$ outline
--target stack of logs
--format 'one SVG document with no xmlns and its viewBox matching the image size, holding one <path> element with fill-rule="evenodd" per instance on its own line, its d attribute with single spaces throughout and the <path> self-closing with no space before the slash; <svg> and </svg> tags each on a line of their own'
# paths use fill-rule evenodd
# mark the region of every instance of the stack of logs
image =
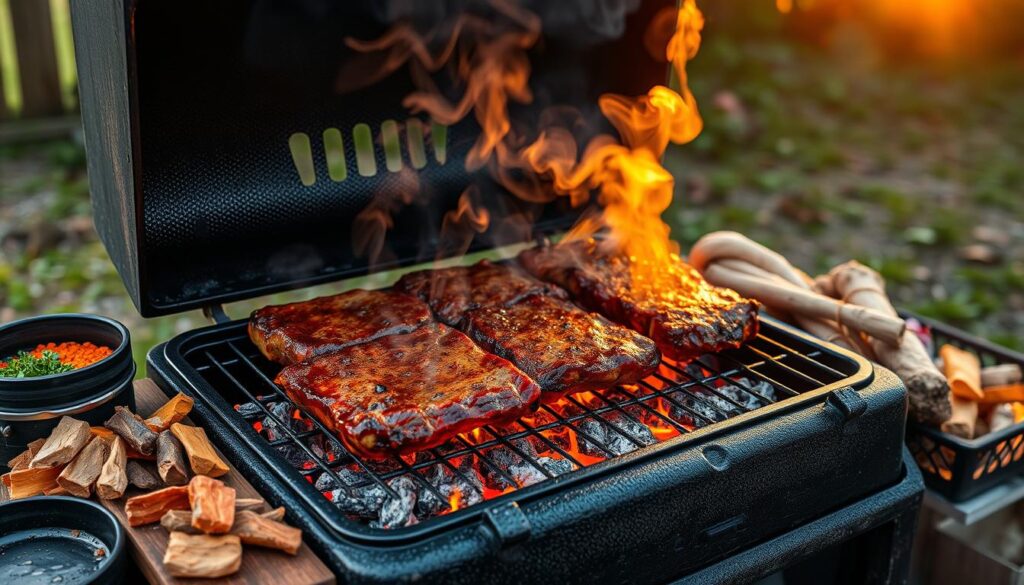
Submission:
<svg viewBox="0 0 1024 585">
<path fill-rule="evenodd" d="M 129 485 L 144 489 L 170 484 L 184 484 L 188 478 L 184 462 L 186 453 L 190 459 L 214 462 L 221 474 L 228 471 L 227 465 L 217 456 L 202 430 L 179 423 L 190 411 L 194 402 L 189 397 L 178 394 L 145 419 L 118 405 L 115 414 L 101 427 L 91 427 L 87 422 L 64 416 L 48 437 L 31 442 L 27 450 L 8 462 L 11 471 L 3 476 L 0 499 L 17 499 L 40 495 L 70 495 L 87 498 L 94 493 L 101 499 L 116 499 L 122 497 Z"/>
<path fill-rule="evenodd" d="M 110 500 L 123 497 L 130 486 L 151 492 L 128 498 L 124 507 L 131 527 L 159 521 L 171 534 L 163 563 L 175 577 L 218 577 L 235 573 L 241 565 L 242 543 L 281 550 L 294 556 L 301 545 L 302 531 L 283 523 L 284 508 L 263 512 L 264 501 L 236 499 L 235 490 L 216 479 L 231 470 L 214 449 L 203 429 L 180 422 L 190 413 L 194 400 L 179 393 L 145 419 L 123 407 L 116 407 L 114 415 L 100 428 L 70 417 L 62 417 L 48 438 L 30 442 L 28 449 L 7 463 L 12 470 L 0 478 L 0 501 L 43 495 L 71 495 L 86 498 L 93 496 Z"/>
<path fill-rule="evenodd" d="M 884 280 L 877 272 L 855 261 L 836 266 L 829 273 L 813 278 L 790 264 L 783 256 L 735 232 L 715 232 L 702 237 L 691 250 L 690 261 L 710 283 L 729 288 L 763 303 L 774 316 L 799 326 L 813 335 L 878 362 L 898 375 L 908 390 L 910 417 L 920 423 L 939 427 L 944 431 L 965 438 L 977 437 L 978 404 L 970 400 L 982 401 L 982 384 L 974 378 L 981 375 L 980 367 L 964 369 L 960 360 L 942 361 L 931 355 L 922 341 L 897 314 L 886 293 Z M 998 388 L 985 389 L 986 400 L 1024 401 L 1024 388 L 1004 376 Z M 965 371 L 975 383 L 967 397 L 958 380 Z"/>
</svg>

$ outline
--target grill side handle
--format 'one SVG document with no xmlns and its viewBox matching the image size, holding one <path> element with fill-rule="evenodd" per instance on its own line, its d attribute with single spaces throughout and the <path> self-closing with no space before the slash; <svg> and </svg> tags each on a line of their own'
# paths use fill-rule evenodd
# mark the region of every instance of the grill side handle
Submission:
<svg viewBox="0 0 1024 585">
<path fill-rule="evenodd" d="M 826 398 L 825 408 L 835 412 L 842 417 L 844 427 L 848 423 L 855 420 L 865 413 L 867 409 L 867 403 L 860 393 L 848 386 L 831 391 Z"/>
</svg>

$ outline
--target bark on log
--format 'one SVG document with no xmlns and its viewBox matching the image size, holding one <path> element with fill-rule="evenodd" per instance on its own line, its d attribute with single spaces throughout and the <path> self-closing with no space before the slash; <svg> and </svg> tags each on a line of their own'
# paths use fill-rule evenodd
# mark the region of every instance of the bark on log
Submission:
<svg viewBox="0 0 1024 585">
<path fill-rule="evenodd" d="M 166 485 L 184 485 L 188 483 L 190 475 L 188 466 L 185 460 L 184 448 L 178 440 L 170 431 L 166 430 L 159 433 L 157 444 L 157 470 Z"/>
<path fill-rule="evenodd" d="M 105 426 L 119 435 L 125 440 L 127 445 L 144 455 L 155 455 L 157 435 L 151 430 L 134 414 L 122 406 L 117 406 L 114 415 L 106 421 Z"/>
<path fill-rule="evenodd" d="M 142 462 L 135 460 L 129 460 L 126 467 L 126 472 L 130 485 L 143 490 L 151 490 L 157 488 L 163 487 L 164 485 L 155 468 L 152 464 Z"/>
</svg>

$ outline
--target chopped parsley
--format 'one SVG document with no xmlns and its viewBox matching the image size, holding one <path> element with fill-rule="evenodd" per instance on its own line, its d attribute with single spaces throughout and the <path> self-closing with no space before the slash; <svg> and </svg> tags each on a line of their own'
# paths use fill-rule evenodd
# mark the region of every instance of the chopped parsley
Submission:
<svg viewBox="0 0 1024 585">
<path fill-rule="evenodd" d="M 52 351 L 43 351 L 39 357 L 27 352 L 21 351 L 16 357 L 10 358 L 5 362 L 0 362 L 0 377 L 15 378 L 24 378 L 44 376 L 67 372 L 75 368 L 70 364 L 62 363 L 58 354 Z"/>
</svg>

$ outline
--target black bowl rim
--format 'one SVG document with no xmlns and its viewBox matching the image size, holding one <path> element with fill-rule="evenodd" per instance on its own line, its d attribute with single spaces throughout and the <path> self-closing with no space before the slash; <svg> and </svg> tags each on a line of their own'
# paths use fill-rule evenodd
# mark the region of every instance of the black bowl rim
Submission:
<svg viewBox="0 0 1024 585">
<path fill-rule="evenodd" d="M 45 502 L 62 508 L 61 515 L 71 520 L 77 519 L 78 510 L 64 506 L 85 506 L 99 512 L 114 528 L 114 543 L 103 542 L 108 546 L 110 560 L 93 576 L 93 580 L 97 580 L 110 571 L 117 565 L 119 559 L 123 562 L 126 544 L 126 533 L 123 526 L 112 513 L 103 506 L 91 500 L 67 496 L 35 496 L 0 503 L 0 515 L 5 515 L 4 512 L 18 506 L 31 505 L 37 502 Z M 93 534 L 97 539 L 99 535 Z M 74 525 L 68 527 L 73 529 Z"/>
<path fill-rule="evenodd" d="M 121 323 L 111 318 L 99 315 L 86 313 L 59 313 L 23 318 L 0 326 L 0 336 L 18 328 L 46 321 L 57 321 L 75 319 L 90 321 L 100 324 L 107 325 L 115 329 L 120 336 L 120 343 L 116 348 L 112 348 L 111 354 L 104 358 L 87 366 L 61 373 L 25 378 L 0 377 L 0 383 L 29 384 L 52 380 L 74 375 L 86 378 L 92 370 L 99 367 L 128 349 L 130 342 L 130 334 L 127 328 Z"/>
</svg>

